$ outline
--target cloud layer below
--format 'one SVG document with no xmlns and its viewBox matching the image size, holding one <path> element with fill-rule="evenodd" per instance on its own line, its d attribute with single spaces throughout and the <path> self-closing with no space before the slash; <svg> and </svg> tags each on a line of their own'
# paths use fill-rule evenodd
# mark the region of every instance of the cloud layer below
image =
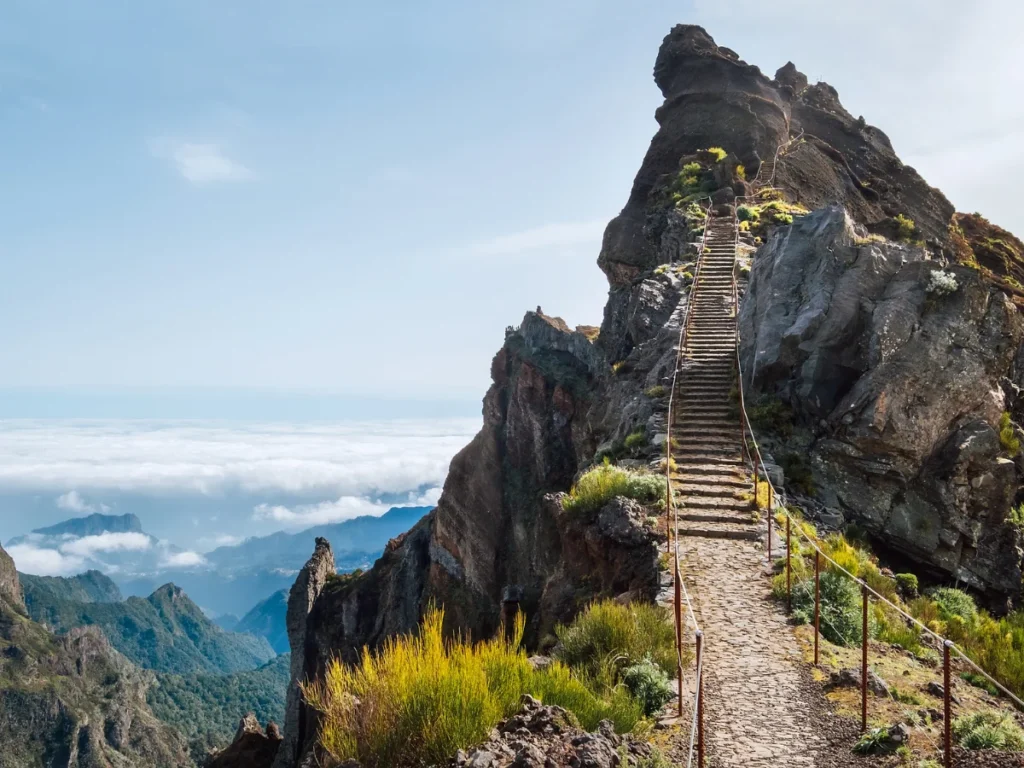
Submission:
<svg viewBox="0 0 1024 768">
<path fill-rule="evenodd" d="M 137 492 L 161 495 L 172 493 L 219 494 L 239 490 L 251 493 L 320 494 L 329 498 L 405 495 L 418 489 L 441 486 L 450 461 L 478 429 L 479 421 L 471 419 L 329 424 L 228 424 L 201 422 L 111 421 L 99 422 L 12 420 L 0 422 L 0 489 L 50 492 L 60 496 L 59 506 L 77 513 L 103 511 L 103 491 Z"/>
</svg>

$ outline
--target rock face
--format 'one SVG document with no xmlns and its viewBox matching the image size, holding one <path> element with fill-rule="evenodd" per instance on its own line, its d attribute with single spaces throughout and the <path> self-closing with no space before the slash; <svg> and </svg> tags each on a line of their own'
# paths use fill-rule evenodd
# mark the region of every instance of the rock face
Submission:
<svg viewBox="0 0 1024 768">
<path fill-rule="evenodd" d="M 928 259 L 924 248 L 867 240 L 842 207 L 829 207 L 777 232 L 757 255 L 741 311 L 741 352 L 749 393 L 768 393 L 788 403 L 808 429 L 809 452 L 820 501 L 870 530 L 881 543 L 977 589 L 1008 596 L 1019 591 L 1021 578 L 1018 533 L 1004 522 L 1018 486 L 1018 468 L 1001 444 L 996 428 L 1007 405 L 1001 382 L 1014 374 L 1024 330 L 1020 315 L 1003 293 L 991 287 L 976 270 L 953 266 L 944 269 Z"/>
<path fill-rule="evenodd" d="M 138 670 L 112 648 L 97 628 L 76 628 L 57 638 L 25 616 L 17 577 L 9 556 L 0 548 L 0 745 L 0 768 L 42 765 L 64 768 L 106 768 L 110 766 L 133 766 L 139 768 L 171 768 L 191 766 L 183 740 L 174 730 L 156 720 L 146 704 L 146 690 L 152 682 L 152 674 Z"/>
<path fill-rule="evenodd" d="M 656 113 L 659 128 L 641 165 L 624 209 L 606 228 L 599 263 L 613 286 L 602 331 L 608 326 L 609 313 L 619 312 L 615 289 L 628 285 L 648 269 L 682 257 L 677 240 L 664 236 L 671 230 L 664 219 L 671 213 L 657 203 L 668 178 L 678 173 L 680 158 L 710 147 L 720 147 L 741 160 L 751 177 L 762 161 L 771 161 L 782 146 L 774 181 L 791 199 L 813 209 L 832 202 L 844 205 L 855 220 L 878 231 L 891 232 L 891 219 L 900 213 L 916 221 L 920 235 L 940 250 L 948 247 L 948 229 L 954 208 L 940 192 L 928 186 L 915 170 L 901 163 L 884 133 L 851 116 L 842 106 L 834 89 L 824 82 L 808 86 L 806 77 L 790 62 L 777 72 L 774 81 L 727 49 L 719 47 L 703 28 L 691 25 L 678 25 L 666 36 L 655 63 L 654 77 L 666 100 Z"/>
<path fill-rule="evenodd" d="M 309 662 L 317 659 L 315 652 L 310 653 L 307 640 L 309 614 L 328 581 L 335 573 L 334 554 L 327 539 L 317 537 L 313 555 L 302 569 L 290 591 L 286 619 L 288 635 L 291 648 L 291 679 L 287 693 L 285 716 L 285 738 L 276 752 L 274 765 L 284 768 L 294 765 L 300 750 L 315 735 L 315 724 L 310 722 L 315 712 L 304 706 L 299 685 L 310 677 L 317 669 L 309 666 Z"/>
</svg>

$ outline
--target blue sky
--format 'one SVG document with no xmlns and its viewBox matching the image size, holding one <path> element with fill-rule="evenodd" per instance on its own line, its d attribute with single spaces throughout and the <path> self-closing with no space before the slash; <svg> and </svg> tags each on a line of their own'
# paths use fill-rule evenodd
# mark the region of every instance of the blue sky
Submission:
<svg viewBox="0 0 1024 768">
<path fill-rule="evenodd" d="M 650 74 L 659 43 L 675 22 L 694 22 L 769 74 L 790 58 L 811 78 L 833 83 L 848 109 L 887 131 L 900 155 L 965 210 L 980 210 L 998 223 L 1024 233 L 1024 213 L 1007 192 L 1024 169 L 1020 10 L 1012 2 L 792 2 L 674 2 L 364 3 L 177 0 L 173 2 L 8 0 L 0 10 L 0 321 L 0 416 L 206 416 L 232 411 L 236 390 L 252 398 L 248 417 L 269 417 L 287 398 L 354 398 L 458 401 L 475 414 L 505 328 L 538 304 L 573 323 L 599 323 L 607 285 L 595 262 L 603 226 L 621 207 L 656 125 L 652 114 L 661 100 Z"/>
</svg>

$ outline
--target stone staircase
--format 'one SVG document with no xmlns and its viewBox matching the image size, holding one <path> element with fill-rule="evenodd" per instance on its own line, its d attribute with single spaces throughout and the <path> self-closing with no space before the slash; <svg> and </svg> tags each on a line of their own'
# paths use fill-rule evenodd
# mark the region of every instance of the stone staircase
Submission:
<svg viewBox="0 0 1024 768">
<path fill-rule="evenodd" d="M 733 392 L 736 385 L 735 351 L 737 324 L 733 303 L 733 276 L 737 245 L 735 224 L 731 215 L 713 216 L 709 220 L 699 274 L 691 292 L 691 317 L 674 393 L 671 430 L 672 442 L 671 454 L 676 465 L 671 475 L 677 505 L 680 536 L 757 540 L 760 536 L 755 520 L 751 478 L 742 457 L 742 428 Z"/>
</svg>

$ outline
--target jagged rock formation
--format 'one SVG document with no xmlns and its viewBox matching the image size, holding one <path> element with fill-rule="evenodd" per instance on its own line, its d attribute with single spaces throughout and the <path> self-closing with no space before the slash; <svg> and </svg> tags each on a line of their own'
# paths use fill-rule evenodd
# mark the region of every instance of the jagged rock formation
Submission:
<svg viewBox="0 0 1024 768">
<path fill-rule="evenodd" d="M 942 266 L 927 259 L 923 248 L 866 239 L 843 208 L 825 208 L 776 233 L 757 254 L 741 314 L 742 360 L 750 391 L 771 392 L 793 407 L 810 430 L 810 451 L 819 499 L 824 505 L 865 526 L 887 546 L 975 588 L 1010 596 L 1020 591 L 1021 578 L 1018 532 L 1005 521 L 1019 482 L 1018 468 L 1000 442 L 996 427 L 1006 406 L 1000 380 L 1010 375 L 1024 335 L 1024 322 L 1013 304 L 972 268 Z M 938 276 L 952 280 L 941 288 Z"/>
<path fill-rule="evenodd" d="M 58 767 L 63 768 L 108 768 L 112 766 L 132 766 L 136 768 L 172 768 L 192 765 L 180 735 L 155 719 L 146 704 L 145 693 L 153 676 L 136 668 L 109 646 L 102 633 L 94 628 L 77 628 L 57 638 L 26 617 L 17 575 L 10 557 L 0 548 L 0 768 Z"/>
</svg>

